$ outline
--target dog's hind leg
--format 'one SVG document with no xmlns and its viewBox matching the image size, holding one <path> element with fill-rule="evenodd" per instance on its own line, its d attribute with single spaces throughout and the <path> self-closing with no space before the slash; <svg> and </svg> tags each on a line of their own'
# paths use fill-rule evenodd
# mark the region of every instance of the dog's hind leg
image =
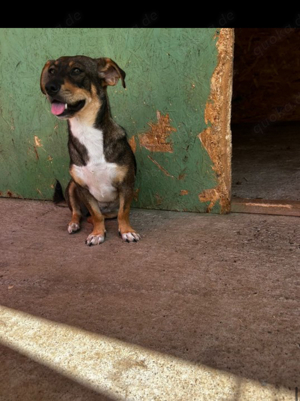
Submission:
<svg viewBox="0 0 300 401">
<path fill-rule="evenodd" d="M 68 225 L 68 230 L 69 234 L 76 232 L 80 229 L 80 222 L 82 215 L 80 205 L 80 201 L 77 192 L 77 188 L 75 182 L 71 179 L 66 190 L 66 199 L 69 207 L 72 213 L 72 217 L 71 220 Z"/>
</svg>

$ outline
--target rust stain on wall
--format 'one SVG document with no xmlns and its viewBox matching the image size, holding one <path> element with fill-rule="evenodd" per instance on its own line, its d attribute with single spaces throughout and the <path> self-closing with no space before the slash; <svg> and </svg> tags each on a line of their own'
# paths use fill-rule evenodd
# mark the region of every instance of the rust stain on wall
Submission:
<svg viewBox="0 0 300 401">
<path fill-rule="evenodd" d="M 18 194 L 17 194 L 10 190 L 7 190 L 6 193 L 6 195 L 3 195 L 3 193 L 0 193 L 1 196 L 13 198 L 22 198 L 22 196 L 21 196 Z"/>
<path fill-rule="evenodd" d="M 139 201 L 138 200 L 140 189 L 138 188 L 134 190 L 134 192 L 133 197 L 135 201 Z"/>
<path fill-rule="evenodd" d="M 140 145 L 146 148 L 147 150 L 155 152 L 168 152 L 172 153 L 173 151 L 172 144 L 167 141 L 171 133 L 177 131 L 175 128 L 170 125 L 170 121 L 169 114 L 163 115 L 157 110 L 157 123 L 147 123 L 150 127 L 149 131 L 145 133 L 139 135 L 139 141 Z"/>
<path fill-rule="evenodd" d="M 209 155 L 213 163 L 213 169 L 215 172 L 218 180 L 218 184 L 215 188 L 206 190 L 199 194 L 199 200 L 202 202 L 210 202 L 207 210 L 209 213 L 219 199 L 222 213 L 228 213 L 230 210 L 231 188 L 231 132 L 230 128 L 231 108 L 232 84 L 233 58 L 234 30 L 231 28 L 222 28 L 216 45 L 218 50 L 218 63 L 211 79 L 211 92 L 205 110 L 205 124 L 212 124 L 198 135 L 199 138 Z"/>
<path fill-rule="evenodd" d="M 164 168 L 155 160 L 149 155 L 148 156 L 148 157 L 162 172 L 166 175 L 173 178 L 175 177 L 172 175 Z"/>
<path fill-rule="evenodd" d="M 160 195 L 156 193 L 154 196 L 155 196 L 156 200 L 156 204 L 159 205 L 162 203 L 163 199 Z"/>
<path fill-rule="evenodd" d="M 34 148 L 35 156 L 36 154 L 36 159 L 39 160 L 39 157 L 38 152 L 36 148 L 36 146 L 32 147 Z"/>
</svg>

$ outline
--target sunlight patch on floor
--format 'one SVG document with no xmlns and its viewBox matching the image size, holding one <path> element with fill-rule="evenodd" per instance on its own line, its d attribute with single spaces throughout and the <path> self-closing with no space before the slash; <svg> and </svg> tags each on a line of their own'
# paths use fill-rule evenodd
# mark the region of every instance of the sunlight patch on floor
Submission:
<svg viewBox="0 0 300 401">
<path fill-rule="evenodd" d="M 263 384 L 201 365 L 194 364 L 190 362 L 101 335 L 93 333 L 67 325 L 54 322 L 6 307 L 0 306 L 0 342 L 4 345 L 13 349 L 71 379 L 97 392 L 107 395 L 117 401 L 180 401 L 184 400 L 195 401 L 251 401 L 255 400 L 274 401 L 294 401 L 295 397 L 293 392 L 284 388 L 276 389 L 273 385 Z"/>
</svg>

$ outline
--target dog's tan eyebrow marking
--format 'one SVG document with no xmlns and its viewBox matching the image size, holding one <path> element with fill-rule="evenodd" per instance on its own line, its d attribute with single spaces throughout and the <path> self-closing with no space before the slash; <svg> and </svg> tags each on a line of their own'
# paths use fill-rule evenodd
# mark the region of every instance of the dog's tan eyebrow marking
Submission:
<svg viewBox="0 0 300 401">
<path fill-rule="evenodd" d="M 54 64 L 56 65 L 60 64 L 59 63 L 58 59 L 57 62 L 56 60 Z"/>
<path fill-rule="evenodd" d="M 71 67 L 74 65 L 74 61 L 71 61 L 69 64 L 70 68 Z"/>
</svg>

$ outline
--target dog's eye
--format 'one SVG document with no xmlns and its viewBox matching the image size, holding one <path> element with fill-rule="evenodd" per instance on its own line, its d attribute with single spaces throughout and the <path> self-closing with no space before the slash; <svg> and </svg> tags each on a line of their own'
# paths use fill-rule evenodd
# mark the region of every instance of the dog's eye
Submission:
<svg viewBox="0 0 300 401">
<path fill-rule="evenodd" d="M 78 75 L 83 71 L 81 69 L 77 68 L 73 68 L 71 72 L 73 76 L 74 75 Z"/>
<path fill-rule="evenodd" d="M 50 67 L 48 71 L 49 73 L 49 74 L 53 75 L 55 72 L 55 68 L 51 67 L 53 68 Z"/>
</svg>

